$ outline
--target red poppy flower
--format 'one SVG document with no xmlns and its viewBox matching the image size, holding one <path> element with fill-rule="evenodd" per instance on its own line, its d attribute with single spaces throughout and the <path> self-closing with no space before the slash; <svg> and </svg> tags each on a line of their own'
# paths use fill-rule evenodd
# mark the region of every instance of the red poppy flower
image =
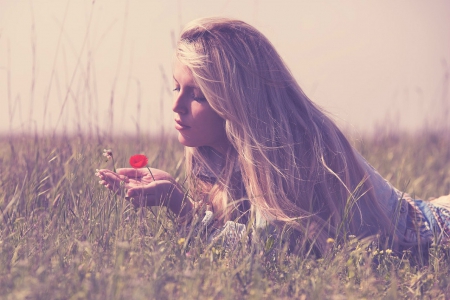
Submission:
<svg viewBox="0 0 450 300">
<path fill-rule="evenodd" d="M 129 162 L 132 167 L 138 169 L 136 168 L 141 168 L 146 166 L 148 162 L 148 158 L 144 155 L 140 154 L 135 155 L 131 156 Z"/>
</svg>

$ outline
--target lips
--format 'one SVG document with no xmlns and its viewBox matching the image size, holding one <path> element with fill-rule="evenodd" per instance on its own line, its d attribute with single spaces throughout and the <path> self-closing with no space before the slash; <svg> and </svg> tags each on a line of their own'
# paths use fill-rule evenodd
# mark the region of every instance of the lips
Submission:
<svg viewBox="0 0 450 300">
<path fill-rule="evenodd" d="M 184 124 L 179 120 L 175 120 L 176 123 L 175 126 L 176 129 L 179 130 L 189 129 L 191 127 Z"/>
</svg>

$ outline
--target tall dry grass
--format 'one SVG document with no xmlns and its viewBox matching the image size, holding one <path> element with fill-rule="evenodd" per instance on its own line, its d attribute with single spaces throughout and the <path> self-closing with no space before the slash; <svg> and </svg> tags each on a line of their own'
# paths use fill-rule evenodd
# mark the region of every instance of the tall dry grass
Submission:
<svg viewBox="0 0 450 300">
<path fill-rule="evenodd" d="M 169 299 L 177 298 L 196 299 L 292 298 L 301 299 L 344 298 L 424 298 L 443 299 L 450 294 L 450 270 L 449 249 L 442 245 L 431 248 L 429 265 L 413 265 L 405 254 L 400 257 L 374 249 L 368 250 L 364 242 L 352 238 L 344 245 L 331 245 L 330 254 L 322 258 L 288 255 L 282 250 L 270 255 L 268 243 L 250 248 L 240 247 L 230 254 L 226 254 L 220 246 L 209 247 L 195 240 L 187 252 L 169 214 L 163 209 L 134 209 L 124 200 L 101 187 L 94 173 L 96 168 L 112 168 L 111 162 L 105 162 L 101 153 L 104 148 L 113 148 L 117 166 L 126 166 L 129 155 L 141 152 L 149 156 L 151 165 L 168 171 L 183 181 L 182 148 L 175 140 L 145 137 L 135 138 L 124 137 L 48 136 L 15 135 L 2 137 L 0 145 L 0 296 L 6 299 Z M 406 187 L 406 191 L 425 198 L 450 192 L 450 138 L 448 131 L 413 134 L 381 134 L 362 138 L 354 144 L 380 173 L 400 188 Z"/>
<path fill-rule="evenodd" d="M 353 238 L 343 245 L 330 244 L 330 254 L 319 259 L 309 256 L 290 256 L 282 250 L 272 254 L 269 243 L 246 248 L 243 244 L 228 255 L 220 246 L 207 247 L 199 240 L 194 240 L 188 251 L 169 214 L 163 209 L 135 209 L 120 197 L 102 188 L 94 174 L 96 168 L 112 168 L 111 162 L 106 162 L 101 154 L 104 147 L 113 149 L 117 167 L 126 166 L 130 154 L 145 153 L 150 159 L 150 165 L 167 171 L 183 182 L 182 147 L 173 139 L 164 135 L 164 126 L 158 129 L 160 137 L 143 136 L 141 82 L 128 74 L 125 85 L 118 79 L 123 73 L 121 62 L 127 58 L 123 53 L 125 29 L 121 35 L 120 52 L 110 90 L 105 130 L 101 123 L 93 44 L 102 42 L 91 38 L 90 26 L 94 16 L 93 1 L 80 50 L 72 50 L 73 57 L 67 58 L 62 37 L 66 34 L 64 26 L 68 9 L 68 3 L 61 21 L 59 41 L 52 56 L 53 60 L 50 78 L 45 82 L 37 76 L 38 50 L 41 41 L 36 34 L 33 14 L 31 41 L 32 62 L 29 95 L 14 98 L 11 75 L 13 68 L 8 47 L 6 67 L 6 96 L 11 132 L 41 132 L 41 134 L 15 134 L 0 136 L 0 297 L 6 299 L 171 299 L 175 298 L 198 299 L 328 299 L 381 298 L 385 299 L 416 298 L 444 299 L 450 297 L 450 271 L 449 248 L 444 245 L 431 247 L 429 265 L 411 264 L 408 253 L 398 256 L 368 248 L 364 242 Z M 380 131 L 356 140 L 355 146 L 379 172 L 399 188 L 424 199 L 450 192 L 450 144 L 448 87 L 449 77 L 445 72 L 442 97 L 443 117 L 448 130 L 404 134 Z M 117 105 L 136 107 L 136 137 L 113 135 L 118 117 L 114 113 Z M 159 111 L 160 124 L 164 123 L 163 113 L 170 83 L 161 67 L 160 104 L 151 112 Z M 32 103 L 41 103 L 43 107 L 42 128 L 37 128 L 32 119 L 37 117 Z M 53 124 L 49 116 L 51 102 L 55 98 L 62 99 Z M 40 85 L 46 86 L 44 95 L 39 95 L 35 89 Z M 136 85 L 136 97 L 129 96 L 132 82 Z M 23 117 L 20 127 L 12 127 L 15 120 Z M 17 107 L 29 107 L 24 117 Z M 127 23 L 127 9 L 125 9 L 123 24 Z M 68 67 L 70 59 L 76 62 L 72 68 Z"/>
</svg>

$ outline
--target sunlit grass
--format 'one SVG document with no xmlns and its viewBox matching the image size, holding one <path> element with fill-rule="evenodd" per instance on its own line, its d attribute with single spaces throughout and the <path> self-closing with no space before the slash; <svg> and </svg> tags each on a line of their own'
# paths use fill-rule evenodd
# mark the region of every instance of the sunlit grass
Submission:
<svg viewBox="0 0 450 300">
<path fill-rule="evenodd" d="M 112 168 L 111 161 L 106 162 L 102 154 L 104 147 L 113 150 L 117 167 L 127 166 L 127 159 L 131 154 L 146 153 L 151 166 L 166 170 L 183 181 L 182 148 L 176 141 L 168 138 L 89 138 L 81 136 L 60 136 L 55 138 L 32 136 L 1 137 L 0 150 L 0 296 L 9 299 L 170 299 L 176 298 L 191 299 L 289 298 L 302 299 L 345 298 L 422 298 L 443 299 L 450 294 L 450 270 L 449 249 L 442 245 L 432 249 L 428 266 L 414 265 L 407 259 L 408 253 L 401 257 L 395 256 L 388 251 L 368 250 L 364 241 L 350 239 L 347 244 L 338 246 L 330 242 L 330 252 L 323 258 L 290 256 L 281 250 L 269 255 L 265 244 L 251 248 L 239 247 L 232 253 L 225 253 L 221 247 L 208 247 L 195 240 L 187 254 L 176 228 L 164 209 L 135 209 L 119 196 L 114 195 L 100 186 L 94 174 L 96 168 Z M 381 134 L 364 138 L 354 144 L 374 167 L 397 187 L 420 197 L 426 198 L 450 193 L 450 136 L 448 132 L 431 133 L 424 132 L 416 135 L 397 134 Z"/>
</svg>

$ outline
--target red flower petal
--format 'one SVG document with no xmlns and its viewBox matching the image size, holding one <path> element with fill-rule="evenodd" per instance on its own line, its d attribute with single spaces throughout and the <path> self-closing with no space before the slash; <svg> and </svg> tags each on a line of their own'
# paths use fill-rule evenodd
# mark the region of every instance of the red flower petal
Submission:
<svg viewBox="0 0 450 300">
<path fill-rule="evenodd" d="M 135 155 L 131 156 L 129 161 L 130 165 L 134 168 L 141 168 L 146 166 L 148 162 L 148 158 L 144 155 L 140 154 Z"/>
</svg>

